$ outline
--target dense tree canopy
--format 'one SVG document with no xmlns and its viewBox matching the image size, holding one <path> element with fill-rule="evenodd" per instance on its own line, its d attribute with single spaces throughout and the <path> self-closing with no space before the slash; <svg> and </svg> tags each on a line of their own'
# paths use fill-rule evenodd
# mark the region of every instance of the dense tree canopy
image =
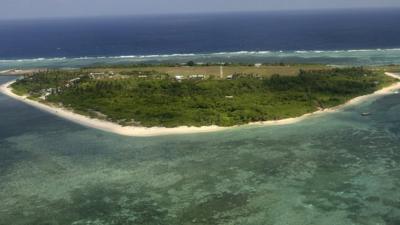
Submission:
<svg viewBox="0 0 400 225">
<path fill-rule="evenodd" d="M 56 71 L 42 72 L 20 80 L 13 85 L 15 92 L 21 94 L 29 94 L 33 97 L 42 96 L 45 89 L 51 89 L 46 101 L 52 103 L 59 103 L 80 113 L 113 121 L 123 125 L 158 126 L 172 127 L 184 125 L 195 126 L 212 125 L 229 126 L 257 121 L 274 120 L 298 116 L 324 108 L 332 107 L 343 103 L 354 97 L 374 92 L 383 86 L 393 81 L 383 75 L 359 68 L 338 69 L 315 71 L 301 71 L 298 76 L 287 76 L 275 75 L 269 78 L 264 78 L 249 74 L 235 74 L 231 80 L 211 79 L 200 80 L 190 79 L 178 81 L 165 74 L 158 74 L 150 69 L 147 73 L 133 71 L 125 77 L 109 76 L 93 78 L 81 71 L 70 72 L 64 71 Z"/>
</svg>

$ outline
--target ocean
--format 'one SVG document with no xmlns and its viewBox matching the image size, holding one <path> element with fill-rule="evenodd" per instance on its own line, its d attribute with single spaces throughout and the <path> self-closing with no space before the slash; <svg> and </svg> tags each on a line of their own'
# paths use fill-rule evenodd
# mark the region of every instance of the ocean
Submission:
<svg viewBox="0 0 400 225">
<path fill-rule="evenodd" d="M 357 105 L 349 106 L 339 112 L 319 115 L 291 125 L 273 126 L 248 126 L 210 133 L 138 138 L 121 136 L 85 127 L 36 109 L 0 94 L 0 225 L 196 225 L 378 225 L 400 225 L 400 95 L 394 93 L 383 97 L 376 97 Z M 399 10 L 299 12 L 217 15 L 173 16 L 43 21 L 2 21 L 0 27 L 0 69 L 40 67 L 73 67 L 103 63 L 166 62 L 184 62 L 190 59 L 199 61 L 298 62 L 320 62 L 342 65 L 356 65 L 400 63 L 400 26 L 400 11 Z M 0 85 L 17 77 L 0 76 Z M 372 113 L 367 117 L 360 116 L 364 112 Z"/>
<path fill-rule="evenodd" d="M 194 224 L 287 225 L 398 225 L 400 221 L 400 128 L 400 98 L 397 93 L 385 97 L 373 99 L 356 106 L 351 106 L 340 112 L 318 116 L 290 125 L 267 127 L 258 126 L 238 128 L 214 133 L 141 138 L 125 137 L 84 127 L 43 112 L 0 94 L 0 221 L 0 225 L 113 225 L 130 224 L 167 225 Z M 1 84 L 14 77 L 0 77 Z M 371 117 L 359 116 L 363 112 L 371 112 Z"/>
<path fill-rule="evenodd" d="M 400 9 L 390 9 L 364 10 L 267 12 L 249 13 L 146 16 L 110 18 L 97 18 L 38 20 L 0 21 L 0 69 L 9 69 L 15 67 L 26 68 L 34 66 L 39 67 L 76 67 L 104 63 L 113 64 L 147 62 L 183 62 L 187 60 L 194 60 L 200 62 L 255 62 L 322 63 L 355 65 L 400 63 L 400 25 Z"/>
</svg>

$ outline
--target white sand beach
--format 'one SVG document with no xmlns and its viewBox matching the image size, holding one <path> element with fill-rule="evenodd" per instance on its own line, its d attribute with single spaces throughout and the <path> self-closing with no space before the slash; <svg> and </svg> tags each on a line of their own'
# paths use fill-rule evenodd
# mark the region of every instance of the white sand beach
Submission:
<svg viewBox="0 0 400 225">
<path fill-rule="evenodd" d="M 10 70 L 6 70 L 0 71 L 0 75 L 14 76 L 21 75 L 31 74 L 45 70 L 46 69 L 26 69 L 22 70 L 12 69 L 8 69 Z"/>
<path fill-rule="evenodd" d="M 12 81 L 0 86 L 0 92 L 4 94 L 41 110 L 87 127 L 93 128 L 125 136 L 140 137 L 161 136 L 165 135 L 186 134 L 213 132 L 241 127 L 241 126 L 225 127 L 214 126 L 194 127 L 183 126 L 174 128 L 156 127 L 149 128 L 129 126 L 125 127 L 118 124 L 107 121 L 91 118 L 75 113 L 70 110 L 63 108 L 52 106 L 28 99 L 27 97 L 17 95 L 12 92 L 9 86 L 16 81 Z M 396 90 L 400 90 L 400 81 L 390 86 L 377 91 L 375 93 L 358 97 L 353 99 L 342 105 L 332 108 L 326 109 L 303 115 L 299 117 L 273 121 L 255 122 L 248 125 L 243 125 L 243 126 L 256 125 L 262 125 L 266 126 L 277 125 L 286 125 L 296 123 L 310 117 L 327 113 L 332 113 L 342 109 L 347 106 L 357 104 L 373 97 L 391 94 Z M 398 79 L 400 79 L 400 75 L 392 73 L 384 73 L 388 76 Z"/>
</svg>

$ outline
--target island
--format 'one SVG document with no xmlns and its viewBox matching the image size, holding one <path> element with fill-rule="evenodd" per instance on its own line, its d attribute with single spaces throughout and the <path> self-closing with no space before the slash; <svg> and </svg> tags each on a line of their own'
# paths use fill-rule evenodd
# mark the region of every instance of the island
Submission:
<svg viewBox="0 0 400 225">
<path fill-rule="evenodd" d="M 259 123 L 272 124 L 281 122 L 286 123 L 319 112 L 328 111 L 358 97 L 374 93 L 386 87 L 392 90 L 399 87 L 397 76 L 386 76 L 382 70 L 358 67 L 338 68 L 322 65 L 222 64 L 197 64 L 189 61 L 187 64 L 150 65 L 141 64 L 135 65 L 100 66 L 68 70 L 61 69 L 40 71 L 20 78 L 7 87 L 8 94 L 16 95 L 43 109 L 51 108 L 53 113 L 70 119 L 81 124 L 116 133 L 134 136 L 147 136 L 174 133 L 188 133 L 219 130 L 240 125 Z M 2 91 L 7 92 L 3 86 Z"/>
</svg>

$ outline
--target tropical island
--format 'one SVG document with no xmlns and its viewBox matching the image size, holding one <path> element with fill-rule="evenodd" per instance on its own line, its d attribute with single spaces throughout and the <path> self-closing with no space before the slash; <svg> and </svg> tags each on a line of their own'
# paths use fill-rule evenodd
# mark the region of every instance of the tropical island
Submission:
<svg viewBox="0 0 400 225">
<path fill-rule="evenodd" d="M 258 64 L 254 65 L 236 64 L 198 64 L 190 61 L 186 64 L 97 66 L 72 70 L 46 70 L 27 75 L 9 85 L 13 93 L 53 108 L 66 110 L 101 121 L 106 121 L 122 127 L 162 128 L 191 127 L 229 127 L 263 121 L 277 121 L 293 118 L 342 105 L 352 99 L 370 94 L 398 82 L 396 78 L 385 75 L 383 71 L 378 69 L 352 68 L 335 68 L 323 65 L 308 65 Z"/>
</svg>

